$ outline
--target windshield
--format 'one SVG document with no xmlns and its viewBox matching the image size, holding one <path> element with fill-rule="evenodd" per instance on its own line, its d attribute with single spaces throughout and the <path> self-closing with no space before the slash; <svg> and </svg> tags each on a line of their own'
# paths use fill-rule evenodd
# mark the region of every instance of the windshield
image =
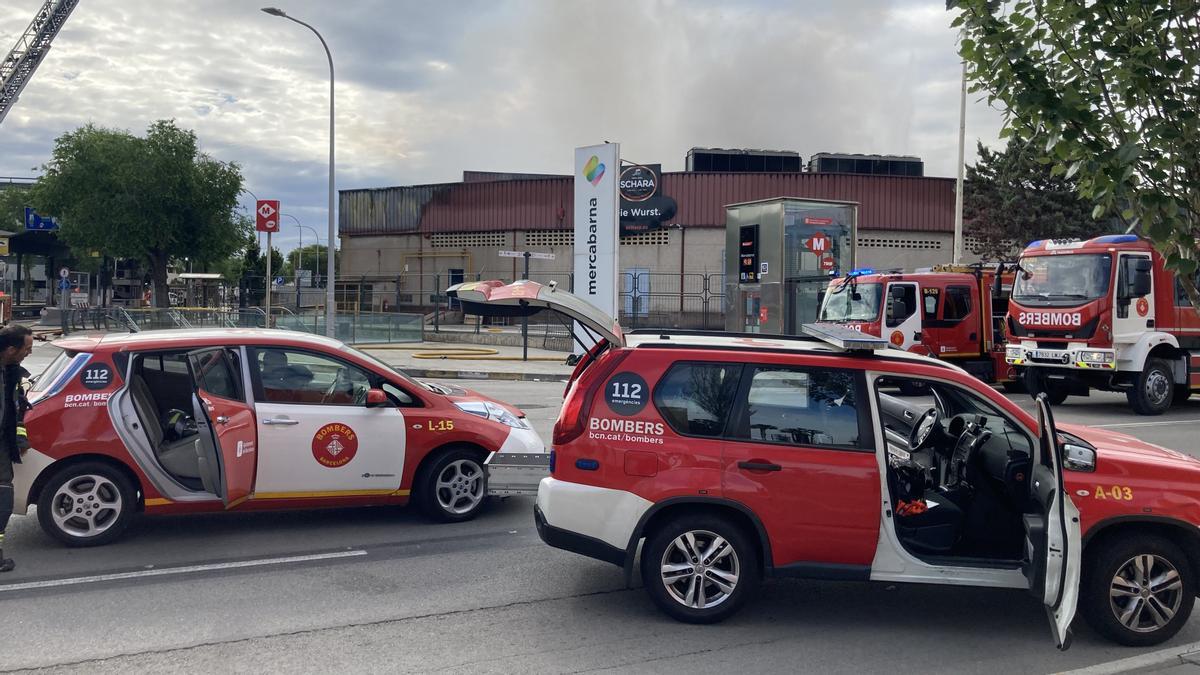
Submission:
<svg viewBox="0 0 1200 675">
<path fill-rule="evenodd" d="M 820 314 L 819 320 L 832 322 L 855 321 L 874 321 L 878 319 L 881 305 L 882 287 L 881 283 L 863 283 L 850 279 L 836 286 L 832 285 L 826 294 Z"/>
<path fill-rule="evenodd" d="M 1073 300 L 1080 301 L 1096 299 L 1105 295 L 1109 288 L 1112 260 L 1109 254 L 1070 254 L 1066 255 L 1028 257 L 1021 259 L 1020 264 L 1024 272 L 1017 275 L 1012 296 L 1015 300 L 1043 300 L 1050 301 Z"/>
<path fill-rule="evenodd" d="M 360 350 L 355 349 L 346 345 L 342 345 L 338 348 L 343 351 L 350 352 L 371 362 L 377 365 L 383 369 L 394 373 L 401 377 L 404 381 L 416 387 L 437 393 L 443 393 L 428 384 L 414 380 L 397 368 L 372 355 Z"/>
</svg>

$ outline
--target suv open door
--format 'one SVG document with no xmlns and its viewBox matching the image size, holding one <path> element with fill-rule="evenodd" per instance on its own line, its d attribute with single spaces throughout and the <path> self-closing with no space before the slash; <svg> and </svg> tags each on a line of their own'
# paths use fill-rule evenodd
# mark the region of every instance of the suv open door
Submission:
<svg viewBox="0 0 1200 675">
<path fill-rule="evenodd" d="M 199 448 L 202 479 L 207 478 L 206 487 L 221 497 L 227 509 L 236 506 L 249 497 L 253 490 L 257 467 L 256 422 L 253 410 L 246 402 L 240 370 L 232 359 L 232 352 L 225 348 L 212 348 L 188 352 L 188 361 L 195 387 L 196 423 L 206 422 L 216 451 L 205 453 L 202 442 Z"/>
<path fill-rule="evenodd" d="M 1050 406 L 1043 392 L 1036 399 L 1039 437 L 1033 460 L 1031 491 L 1039 512 L 1025 515 L 1026 557 L 1023 571 L 1030 584 L 1031 593 L 1042 600 L 1046 607 L 1056 645 L 1061 651 L 1069 648 L 1072 636 L 1070 626 L 1075 614 L 1079 590 L 1081 558 L 1081 530 L 1078 510 L 1064 488 L 1063 470 L 1059 444 Z"/>
</svg>

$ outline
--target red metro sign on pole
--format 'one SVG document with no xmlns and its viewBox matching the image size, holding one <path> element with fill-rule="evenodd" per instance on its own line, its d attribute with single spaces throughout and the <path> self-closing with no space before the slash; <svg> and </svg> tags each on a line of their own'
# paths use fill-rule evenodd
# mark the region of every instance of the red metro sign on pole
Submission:
<svg viewBox="0 0 1200 675">
<path fill-rule="evenodd" d="M 280 226 L 280 200 L 257 200 L 256 209 L 256 230 L 262 232 L 275 233 L 279 232 Z"/>
</svg>

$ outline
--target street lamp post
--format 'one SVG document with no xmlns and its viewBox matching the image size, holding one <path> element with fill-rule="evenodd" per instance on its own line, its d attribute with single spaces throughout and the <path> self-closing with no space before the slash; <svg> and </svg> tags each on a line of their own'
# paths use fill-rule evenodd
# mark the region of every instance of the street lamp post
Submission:
<svg viewBox="0 0 1200 675">
<path fill-rule="evenodd" d="M 328 248 L 332 249 L 337 235 L 334 220 L 335 150 L 335 128 L 334 67 L 331 54 L 326 42 L 319 32 L 309 24 L 289 16 L 283 10 L 273 7 L 261 8 L 264 13 L 290 20 L 311 30 L 318 38 L 326 53 L 330 71 L 329 154 L 328 185 Z M 334 257 L 331 249 L 327 257 L 326 330 L 326 336 L 335 337 L 335 280 Z"/>
</svg>

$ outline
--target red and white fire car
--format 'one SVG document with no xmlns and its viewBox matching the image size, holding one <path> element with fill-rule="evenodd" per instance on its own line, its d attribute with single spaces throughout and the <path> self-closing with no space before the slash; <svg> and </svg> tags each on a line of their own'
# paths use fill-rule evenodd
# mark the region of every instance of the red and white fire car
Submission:
<svg viewBox="0 0 1200 675">
<path fill-rule="evenodd" d="M 165 331 L 66 339 L 57 343 L 64 351 L 34 383 L 26 423 L 31 447 L 15 470 L 15 512 L 21 514 L 33 503 L 45 531 L 70 546 L 103 545 L 119 536 L 136 512 L 163 514 L 335 506 L 404 504 L 412 500 L 432 519 L 455 522 L 476 516 L 488 493 L 488 453 L 545 453 L 545 445 L 518 409 L 464 389 L 415 381 L 372 357 L 330 338 L 283 330 L 214 329 Z"/>
<path fill-rule="evenodd" d="M 1200 569 L 1200 460 L 1111 431 L 1055 423 L 1046 396 L 1039 396 L 1034 417 L 956 365 L 888 347 L 890 341 L 839 325 L 806 325 L 810 338 L 660 330 L 625 335 L 615 320 L 567 292 L 526 280 L 508 285 L 493 281 L 462 284 L 450 289 L 470 314 L 514 315 L 549 310 L 564 314 L 597 340 L 573 373 L 554 432 L 550 476 L 541 481 L 535 511 L 536 528 L 547 544 L 623 566 L 629 580 L 639 567 L 646 591 L 661 610 L 682 621 L 705 623 L 725 619 L 744 605 L 764 576 L 960 585 L 1028 590 L 1046 606 L 1056 644 L 1066 649 L 1076 608 L 1099 633 L 1122 644 L 1145 646 L 1168 640 L 1186 624 L 1196 599 Z M 892 394 L 903 384 L 920 384 L 926 400 L 898 398 Z"/>
</svg>

